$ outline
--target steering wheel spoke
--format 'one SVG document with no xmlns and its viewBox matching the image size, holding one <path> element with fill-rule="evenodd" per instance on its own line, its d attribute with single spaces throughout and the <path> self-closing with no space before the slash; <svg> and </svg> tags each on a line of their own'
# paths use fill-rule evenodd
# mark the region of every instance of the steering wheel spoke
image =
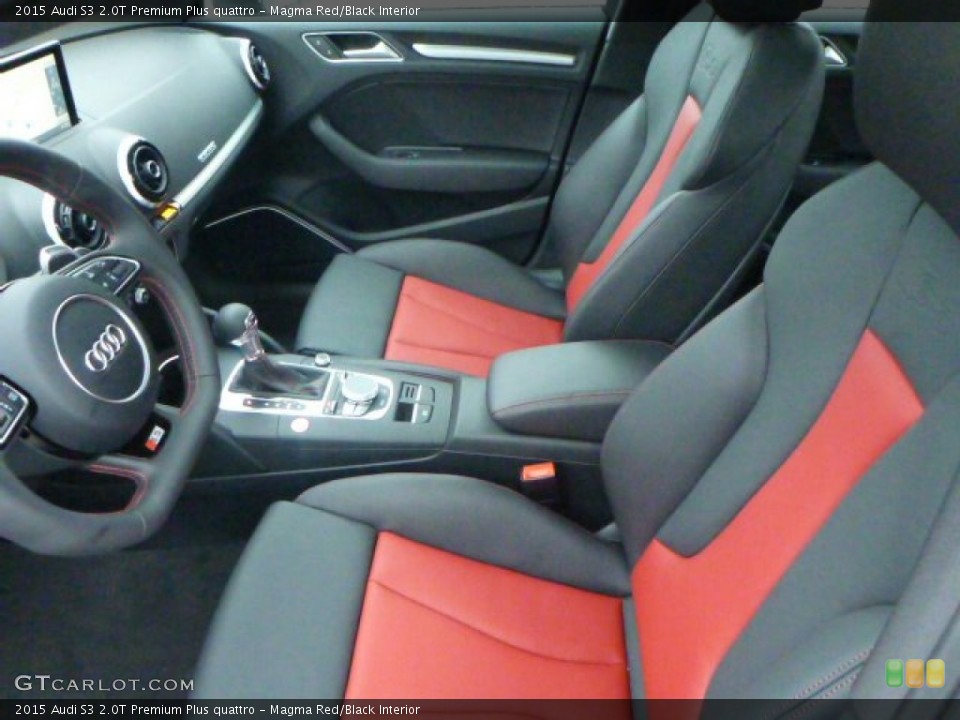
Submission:
<svg viewBox="0 0 960 720">
<path fill-rule="evenodd" d="M 157 472 L 156 465 L 152 459 L 142 458 L 118 454 L 107 454 L 82 466 L 84 470 L 97 475 L 103 475 L 121 479 L 131 482 L 136 487 L 124 511 L 134 510 L 144 498 Z"/>
<path fill-rule="evenodd" d="M 5 450 L 18 436 L 28 419 L 29 415 L 33 408 L 32 402 L 25 392 L 11 383 L 0 378 L 0 451 Z"/>
<path fill-rule="evenodd" d="M 134 441 L 140 454 L 125 452 L 106 453 L 95 459 L 83 464 L 83 469 L 96 474 L 109 475 L 131 481 L 136 485 L 136 492 L 127 507 L 131 509 L 135 507 L 160 473 L 164 464 L 163 455 L 170 438 L 179 435 L 183 419 L 180 409 L 159 403 L 154 406 L 152 418 L 147 424 L 139 437 Z"/>
<path fill-rule="evenodd" d="M 141 262 L 133 258 L 106 250 L 102 250 L 94 253 L 86 254 L 59 270 L 55 274 L 67 277 L 77 277 L 88 281 L 108 292 L 118 296 L 128 289 L 141 273 L 142 267 Z"/>
</svg>

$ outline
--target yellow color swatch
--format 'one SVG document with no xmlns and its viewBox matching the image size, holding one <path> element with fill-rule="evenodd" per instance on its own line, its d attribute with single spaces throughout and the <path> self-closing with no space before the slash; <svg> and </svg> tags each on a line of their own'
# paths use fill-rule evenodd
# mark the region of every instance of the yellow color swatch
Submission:
<svg viewBox="0 0 960 720">
<path fill-rule="evenodd" d="M 926 666 L 926 683 L 929 688 L 943 688 L 945 684 L 945 664 L 943 660 L 937 659 L 932 659 L 927 661 Z"/>
</svg>

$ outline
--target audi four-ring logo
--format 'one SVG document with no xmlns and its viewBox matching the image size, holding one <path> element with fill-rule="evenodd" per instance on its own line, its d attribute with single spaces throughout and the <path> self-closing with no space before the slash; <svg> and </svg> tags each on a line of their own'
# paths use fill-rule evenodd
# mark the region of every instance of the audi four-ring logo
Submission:
<svg viewBox="0 0 960 720">
<path fill-rule="evenodd" d="M 89 370 L 95 373 L 101 373 L 107 370 L 117 357 L 121 354 L 127 343 L 127 336 L 123 329 L 113 324 L 108 324 L 90 349 L 84 356 L 84 363 Z"/>
</svg>

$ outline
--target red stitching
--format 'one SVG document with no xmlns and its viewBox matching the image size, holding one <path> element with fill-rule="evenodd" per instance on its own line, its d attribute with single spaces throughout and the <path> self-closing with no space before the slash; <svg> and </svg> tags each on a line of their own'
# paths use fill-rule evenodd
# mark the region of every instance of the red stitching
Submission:
<svg viewBox="0 0 960 720">
<path fill-rule="evenodd" d="M 118 514 L 132 510 L 138 506 L 146 494 L 149 483 L 149 477 L 145 474 L 132 469 L 102 464 L 89 465 L 87 469 L 96 474 L 105 474 L 132 480 L 135 484 L 137 489 L 127 506 L 120 511 L 111 514 Z"/>
<path fill-rule="evenodd" d="M 56 188 L 54 194 L 65 196 L 73 208 L 96 215 L 107 233 L 114 234 L 114 225 L 104 218 L 107 214 L 105 209 L 97 205 L 92 205 L 76 198 L 73 193 L 77 186 L 68 189 L 56 180 L 33 169 L 13 164 L 0 165 L 0 174 L 6 176 L 7 171 L 12 170 L 42 186 L 36 188 L 42 190 L 49 186 Z M 23 177 L 7 176 L 27 182 Z M 79 180 L 84 172 L 81 167 Z"/>
<path fill-rule="evenodd" d="M 189 334 L 185 329 L 185 322 L 184 317 L 177 306 L 170 298 L 162 285 L 151 278 L 143 278 L 143 284 L 153 289 L 169 317 L 187 368 L 184 377 L 187 386 L 185 402 L 180 412 L 184 415 L 192 404 L 195 398 L 195 380 L 193 373 L 198 374 L 194 357 L 195 353 Z"/>
</svg>

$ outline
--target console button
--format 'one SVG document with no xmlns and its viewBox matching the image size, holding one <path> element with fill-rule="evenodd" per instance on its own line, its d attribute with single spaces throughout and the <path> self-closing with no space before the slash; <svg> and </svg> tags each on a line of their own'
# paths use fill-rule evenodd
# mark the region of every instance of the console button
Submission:
<svg viewBox="0 0 960 720">
<path fill-rule="evenodd" d="M 400 422 L 408 423 L 412 422 L 414 405 L 410 403 L 398 403 L 396 408 L 395 421 Z"/>
<path fill-rule="evenodd" d="M 429 423 L 432 417 L 433 407 L 430 405 L 420 404 L 416 404 L 413 411 L 412 422 L 415 424 Z"/>
<path fill-rule="evenodd" d="M 352 417 L 359 417 L 364 415 L 367 411 L 369 407 L 369 403 L 357 403 L 346 401 L 343 405 L 341 415 Z"/>
<path fill-rule="evenodd" d="M 414 403 L 418 400 L 418 394 L 420 390 L 420 386 L 414 383 L 407 382 L 403 382 L 400 387 L 399 402 Z"/>
<path fill-rule="evenodd" d="M 427 403 L 431 404 L 435 402 L 436 394 L 434 388 L 425 385 L 420 387 L 420 391 L 418 400 L 422 403 Z"/>
<path fill-rule="evenodd" d="M 295 433 L 300 434 L 304 433 L 310 429 L 310 421 L 306 418 L 301 417 L 293 420 L 290 425 L 291 430 Z"/>
</svg>

